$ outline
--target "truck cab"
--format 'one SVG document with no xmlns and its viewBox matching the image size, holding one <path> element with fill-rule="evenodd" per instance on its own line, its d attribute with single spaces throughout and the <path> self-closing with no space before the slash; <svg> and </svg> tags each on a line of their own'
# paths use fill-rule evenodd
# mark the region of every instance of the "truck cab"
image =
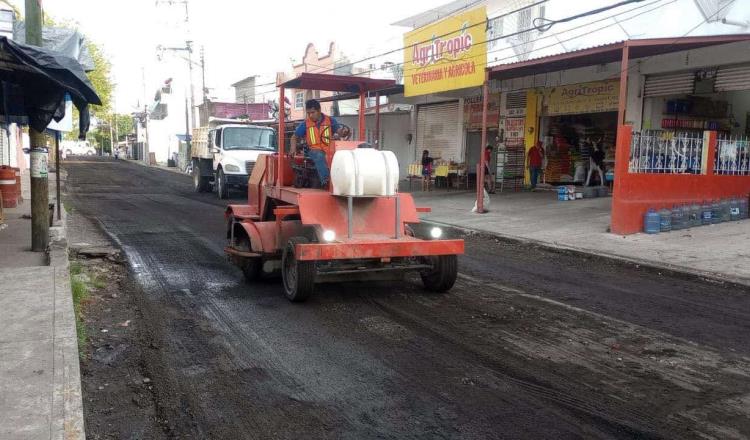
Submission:
<svg viewBox="0 0 750 440">
<path fill-rule="evenodd" d="M 275 132 L 272 128 L 247 124 L 235 123 L 222 123 L 196 129 L 193 138 L 193 173 L 195 190 L 199 192 L 208 191 L 212 185 L 219 198 L 226 199 L 230 188 L 247 189 L 249 176 L 260 154 L 274 152 L 276 148 L 276 139 Z"/>
</svg>

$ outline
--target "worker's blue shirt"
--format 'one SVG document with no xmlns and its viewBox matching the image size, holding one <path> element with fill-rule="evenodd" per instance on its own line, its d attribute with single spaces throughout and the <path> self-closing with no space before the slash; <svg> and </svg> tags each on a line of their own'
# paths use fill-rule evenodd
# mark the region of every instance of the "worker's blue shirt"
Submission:
<svg viewBox="0 0 750 440">
<path fill-rule="evenodd" d="M 303 122 L 298 125 L 295 131 L 295 135 L 298 137 L 303 138 L 306 136 L 306 124 L 307 123 Z M 331 127 L 334 134 L 340 129 L 340 125 L 334 117 L 330 117 L 331 121 Z M 321 117 L 321 119 L 315 123 L 319 129 L 324 117 Z"/>
</svg>

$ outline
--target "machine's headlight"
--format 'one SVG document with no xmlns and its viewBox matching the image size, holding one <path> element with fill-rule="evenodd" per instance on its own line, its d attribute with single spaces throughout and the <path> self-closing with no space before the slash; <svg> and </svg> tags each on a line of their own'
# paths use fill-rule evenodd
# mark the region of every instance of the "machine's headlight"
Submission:
<svg viewBox="0 0 750 440">
<path fill-rule="evenodd" d="M 335 240 L 336 236 L 335 232 L 332 230 L 325 230 L 323 233 L 323 239 L 327 242 L 331 242 Z"/>
<path fill-rule="evenodd" d="M 226 164 L 224 167 L 226 171 L 231 172 L 239 172 L 240 170 L 239 166 L 231 164 Z"/>
<path fill-rule="evenodd" d="M 430 236 L 434 239 L 439 239 L 442 235 L 443 232 L 441 228 L 437 227 L 433 227 L 430 231 Z"/>
</svg>

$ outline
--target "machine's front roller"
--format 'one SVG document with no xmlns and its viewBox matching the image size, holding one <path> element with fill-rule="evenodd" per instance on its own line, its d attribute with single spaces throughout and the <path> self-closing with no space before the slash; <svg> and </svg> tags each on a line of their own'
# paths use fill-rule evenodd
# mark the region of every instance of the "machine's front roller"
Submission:
<svg viewBox="0 0 750 440">
<path fill-rule="evenodd" d="M 452 288 L 457 278 L 457 255 L 443 255 L 439 256 L 428 257 L 433 267 L 420 273 L 425 289 L 435 292 L 446 292 Z"/>
<path fill-rule="evenodd" d="M 300 261 L 296 258 L 295 251 L 296 244 L 305 244 L 309 243 L 309 239 L 302 237 L 292 237 L 288 241 L 284 249 L 282 257 L 282 277 L 285 295 L 291 302 L 302 302 L 309 298 L 314 289 L 316 273 L 315 261 Z"/>
</svg>

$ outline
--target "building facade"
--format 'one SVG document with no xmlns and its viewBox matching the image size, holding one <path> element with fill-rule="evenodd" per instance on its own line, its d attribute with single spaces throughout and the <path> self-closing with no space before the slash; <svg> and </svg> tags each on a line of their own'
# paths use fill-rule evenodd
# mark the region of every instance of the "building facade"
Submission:
<svg viewBox="0 0 750 440">
<path fill-rule="evenodd" d="M 301 63 L 294 65 L 291 74 L 281 72 L 277 74 L 277 85 L 295 77 L 304 72 L 317 73 L 334 73 L 337 62 L 341 57 L 335 42 L 330 42 L 327 53 L 321 56 L 313 43 L 309 43 L 306 47 Z M 304 104 L 306 100 L 311 99 L 325 98 L 333 96 L 333 92 L 312 90 L 287 90 L 287 96 L 290 100 L 290 110 L 289 119 L 293 121 L 305 119 L 305 113 Z M 327 114 L 332 114 L 333 102 L 325 102 L 321 104 L 322 111 Z"/>
<path fill-rule="evenodd" d="M 235 103 L 251 104 L 256 102 L 256 80 L 257 76 L 253 75 L 239 81 L 231 85 L 235 91 Z"/>
</svg>

